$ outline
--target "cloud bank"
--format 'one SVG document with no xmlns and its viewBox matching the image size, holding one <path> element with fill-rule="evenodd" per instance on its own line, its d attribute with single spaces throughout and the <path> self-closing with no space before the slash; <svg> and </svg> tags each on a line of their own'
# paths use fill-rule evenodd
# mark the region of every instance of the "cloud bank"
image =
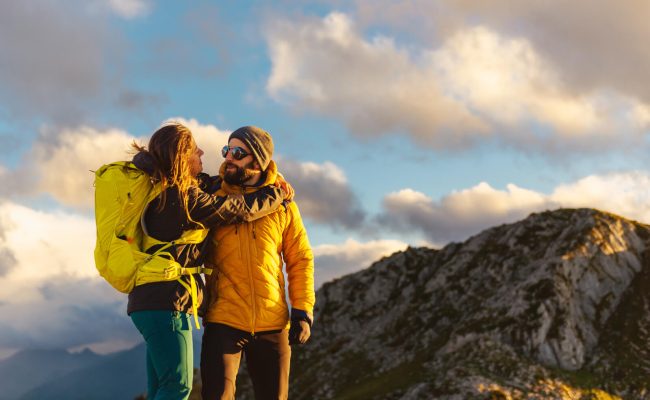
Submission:
<svg viewBox="0 0 650 400">
<path fill-rule="evenodd" d="M 302 163 L 284 158 L 279 158 L 278 162 L 280 170 L 288 181 L 294 186 L 296 193 L 296 201 L 300 208 L 301 214 L 316 223 L 328 225 L 337 229 L 361 229 L 366 216 L 357 196 L 350 188 L 344 173 L 339 167 L 329 161 L 322 164 L 307 162 Z"/>
<path fill-rule="evenodd" d="M 633 0 L 626 2 L 624 7 L 619 3 L 606 0 L 576 0 L 568 4 L 560 1 L 524 2 L 513 0 L 496 0 L 488 2 L 480 2 L 468 0 L 448 0 L 442 1 L 416 0 L 405 2 L 397 2 L 390 0 L 354 0 L 353 9 L 364 27 L 381 27 L 399 32 L 406 32 L 423 43 L 429 43 L 433 37 L 442 40 L 460 30 L 477 25 L 487 26 L 503 35 L 525 37 L 555 68 L 573 92 L 585 92 L 605 86 L 639 99 L 646 103 L 650 102 L 650 90 L 645 83 L 650 63 L 650 55 L 645 49 L 643 42 L 650 34 L 650 28 L 645 17 L 650 11 L 650 4 L 642 0 Z"/>
<path fill-rule="evenodd" d="M 60 211 L 48 212 L 35 210 L 15 203 L 5 201 L 0 204 L 0 253 L 3 267 L 7 267 L 6 260 L 10 259 L 9 268 L 4 268 L 0 274 L 0 285 L 3 289 L 0 294 L 0 328 L 4 332 L 0 337 L 0 350 L 40 347 L 68 348 L 102 342 L 105 349 L 123 348 L 126 342 L 132 344 L 138 340 L 138 335 L 125 316 L 126 297 L 113 289 L 99 277 L 94 267 L 93 252 L 95 237 L 94 221 L 90 218 Z"/>
<path fill-rule="evenodd" d="M 640 142 L 650 125 L 648 104 L 622 89 L 613 90 L 605 83 L 581 92 L 567 84 L 554 64 L 525 36 L 507 36 L 488 26 L 463 26 L 444 38 L 437 47 L 415 48 L 399 44 L 395 38 L 377 35 L 367 40 L 349 15 L 334 11 L 322 19 L 277 22 L 268 28 L 266 36 L 272 68 L 267 84 L 267 92 L 275 100 L 296 109 L 305 110 L 343 120 L 354 135 L 367 138 L 398 131 L 407 132 L 416 142 L 438 149 L 467 148 L 486 141 L 492 141 L 523 149 L 533 149 L 551 152 L 573 150 L 596 151 L 615 138 L 618 147 Z"/>
<path fill-rule="evenodd" d="M 387 195 L 383 202 L 384 211 L 376 217 L 376 221 L 381 227 L 397 232 L 410 233 L 415 229 L 420 231 L 426 238 L 434 242 L 445 242 L 462 240 L 487 228 L 504 223 L 510 223 L 524 218 L 531 213 L 550 209 L 587 207 L 600 209 L 643 222 L 650 222 L 650 173 L 632 171 L 625 173 L 615 173 L 587 176 L 575 182 L 560 185 L 549 194 L 545 194 L 510 184 L 503 190 L 495 189 L 485 182 L 464 190 L 456 191 L 435 200 L 420 192 L 410 189 L 406 189 Z"/>
</svg>

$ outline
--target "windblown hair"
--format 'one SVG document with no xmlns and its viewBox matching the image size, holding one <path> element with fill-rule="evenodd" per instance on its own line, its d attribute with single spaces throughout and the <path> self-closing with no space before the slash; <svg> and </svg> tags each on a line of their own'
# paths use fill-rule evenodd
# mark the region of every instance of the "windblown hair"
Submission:
<svg viewBox="0 0 650 400">
<path fill-rule="evenodd" d="M 148 153 L 154 161 L 152 178 L 162 186 L 161 200 L 158 206 L 158 211 L 162 210 L 166 202 L 166 189 L 173 186 L 177 187 L 182 205 L 189 221 L 192 221 L 189 213 L 188 198 L 189 188 L 198 184 L 196 177 L 192 176 L 190 162 L 190 158 L 196 150 L 197 146 L 189 129 L 180 123 L 170 123 L 159 128 L 151 137 L 147 148 L 140 146 L 135 142 L 131 145 L 136 151 Z"/>
</svg>

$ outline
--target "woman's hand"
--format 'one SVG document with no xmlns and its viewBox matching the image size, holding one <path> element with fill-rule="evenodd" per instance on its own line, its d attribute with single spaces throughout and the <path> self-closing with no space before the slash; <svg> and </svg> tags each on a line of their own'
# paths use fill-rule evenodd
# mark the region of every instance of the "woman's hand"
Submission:
<svg viewBox="0 0 650 400">
<path fill-rule="evenodd" d="M 275 185 L 281 188 L 285 193 L 285 200 L 290 201 L 292 201 L 294 197 L 295 193 L 295 192 L 292 186 L 286 181 L 282 175 L 282 174 L 278 173 L 276 180 Z"/>
</svg>

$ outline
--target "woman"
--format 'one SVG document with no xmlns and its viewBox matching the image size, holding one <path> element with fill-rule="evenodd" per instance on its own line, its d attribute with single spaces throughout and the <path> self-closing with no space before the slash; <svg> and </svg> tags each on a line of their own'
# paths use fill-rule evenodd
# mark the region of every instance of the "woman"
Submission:
<svg viewBox="0 0 650 400">
<path fill-rule="evenodd" d="M 272 187 L 260 194 L 255 195 L 219 197 L 205 193 L 200 189 L 197 177 L 202 171 L 202 150 L 198 148 L 189 129 L 183 125 L 174 123 L 162 127 L 153 134 L 146 148 L 133 144 L 137 152 L 133 160 L 135 165 L 149 174 L 154 182 L 160 185 L 161 194 L 149 203 L 144 213 L 143 224 L 149 240 L 144 242 L 146 251 L 152 254 L 162 247 L 185 236 L 190 231 L 203 231 L 215 226 L 253 220 L 268 214 L 278 207 L 284 199 L 286 193 L 278 187 Z M 147 354 L 148 398 L 157 400 L 168 399 L 181 400 L 189 398 L 193 377 L 193 352 L 191 329 L 192 315 L 202 300 L 203 282 L 198 274 L 182 276 L 179 280 L 147 283 L 136 286 L 129 295 L 127 311 L 135 325 L 146 341 Z M 183 267 L 192 268 L 202 265 L 202 243 L 173 244 L 165 250 Z"/>
</svg>

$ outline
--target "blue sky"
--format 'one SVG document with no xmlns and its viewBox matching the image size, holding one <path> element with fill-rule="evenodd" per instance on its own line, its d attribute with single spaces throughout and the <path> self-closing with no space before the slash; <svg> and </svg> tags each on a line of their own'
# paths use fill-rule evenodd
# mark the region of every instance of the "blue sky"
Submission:
<svg viewBox="0 0 650 400">
<path fill-rule="evenodd" d="M 622 3 L 608 0 L 562 2 L 380 0 L 183 2 L 138 0 L 36 0 L 28 2 L 3 2 L 0 6 L 0 327 L 0 358 L 24 347 L 92 348 L 104 352 L 127 347 L 140 340 L 125 314 L 125 299 L 97 277 L 92 260 L 94 237 L 92 173 L 88 172 L 109 161 L 129 158 L 125 151 L 133 139 L 144 143 L 162 122 L 172 119 L 188 124 L 205 152 L 204 167 L 214 173 L 223 159 L 217 153 L 231 131 L 246 124 L 259 125 L 273 134 L 279 168 L 293 185 L 315 251 L 317 284 L 368 266 L 372 261 L 408 246 L 438 246 L 465 239 L 488 227 L 521 219 L 533 212 L 562 207 L 594 207 L 650 223 L 649 191 L 650 71 L 648 3 L 641 0 Z"/>
</svg>

